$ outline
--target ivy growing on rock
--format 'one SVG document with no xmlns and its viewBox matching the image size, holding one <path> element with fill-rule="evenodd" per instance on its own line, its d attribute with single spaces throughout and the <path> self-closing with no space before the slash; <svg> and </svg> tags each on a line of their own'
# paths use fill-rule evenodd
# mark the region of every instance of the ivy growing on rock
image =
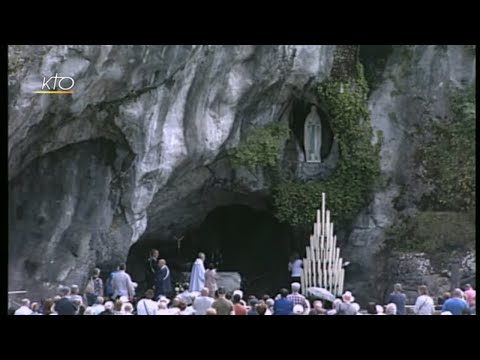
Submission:
<svg viewBox="0 0 480 360">
<path fill-rule="evenodd" d="M 416 153 L 417 164 L 422 168 L 420 175 L 422 180 L 430 185 L 433 190 L 422 199 L 421 207 L 428 210 L 447 211 L 469 211 L 475 208 L 475 192 L 476 188 L 475 165 L 475 131 L 476 125 L 475 102 L 475 88 L 472 86 L 464 90 L 455 90 L 450 97 L 451 111 L 447 121 L 431 121 L 422 127 L 423 135 L 428 137 L 427 141 L 418 146 Z"/>
<path fill-rule="evenodd" d="M 293 179 L 284 178 L 273 189 L 273 201 L 276 215 L 280 221 L 296 226 L 310 224 L 314 218 L 315 211 L 320 205 L 322 191 L 328 195 L 328 206 L 335 221 L 340 224 L 346 224 L 353 219 L 357 212 L 369 202 L 372 189 L 380 173 L 380 161 L 381 133 L 377 133 L 377 144 L 372 144 L 373 132 L 367 102 L 368 87 L 363 74 L 363 69 L 359 63 L 356 78 L 341 82 L 329 80 L 320 85 L 318 91 L 320 100 L 331 118 L 331 125 L 340 149 L 340 159 L 333 174 L 326 180 L 306 183 Z"/>
<path fill-rule="evenodd" d="M 275 122 L 262 127 L 256 128 L 251 132 L 245 142 L 230 152 L 230 157 L 234 165 L 244 166 L 252 170 L 259 166 L 260 167 L 268 167 L 270 168 L 277 164 L 283 146 L 289 135 L 289 131 L 288 124 L 285 123 Z"/>
</svg>

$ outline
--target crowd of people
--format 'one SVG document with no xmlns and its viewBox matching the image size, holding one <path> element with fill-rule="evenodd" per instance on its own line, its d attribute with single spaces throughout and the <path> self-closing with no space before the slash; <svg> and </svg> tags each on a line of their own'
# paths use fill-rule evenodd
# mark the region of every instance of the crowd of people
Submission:
<svg viewBox="0 0 480 360">
<path fill-rule="evenodd" d="M 159 259 L 158 250 L 152 250 L 146 264 L 146 290 L 141 298 L 137 297 L 137 285 L 126 271 L 126 264 L 120 264 L 116 270 L 110 274 L 105 285 L 100 277 L 101 272 L 99 268 L 94 269 L 83 292 L 77 285 L 59 287 L 59 294 L 40 303 L 22 299 L 19 309 L 10 309 L 14 315 L 365 315 L 407 315 L 407 298 L 400 284 L 394 284 L 394 291 L 390 294 L 386 305 L 369 302 L 363 311 L 350 291 L 346 291 L 342 296 L 332 301 L 312 297 L 308 298 L 300 293 L 301 287 L 299 282 L 301 262 L 292 262 L 289 266 L 292 282 L 289 290 L 283 287 L 273 298 L 267 294 L 259 298 L 255 296 L 245 296 L 242 290 L 227 291 L 222 287 L 217 286 L 215 265 L 210 264 L 206 270 L 204 266 L 205 254 L 200 253 L 193 264 L 189 282 L 177 288 L 172 286 L 170 272 L 165 259 Z M 432 315 L 438 312 L 444 315 L 463 315 L 476 314 L 476 291 L 467 283 L 465 290 L 457 289 L 444 295 L 437 303 L 429 296 L 427 287 L 423 285 L 418 287 L 418 294 L 412 311 L 417 315 Z"/>
</svg>

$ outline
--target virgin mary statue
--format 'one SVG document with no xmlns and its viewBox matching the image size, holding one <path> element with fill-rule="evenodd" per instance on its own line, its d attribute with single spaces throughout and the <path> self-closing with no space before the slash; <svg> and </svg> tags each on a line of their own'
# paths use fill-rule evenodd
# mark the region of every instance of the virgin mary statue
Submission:
<svg viewBox="0 0 480 360">
<path fill-rule="evenodd" d="M 304 138 L 305 156 L 306 162 L 317 163 L 321 162 L 321 145 L 322 133 L 320 117 L 316 107 L 312 104 L 310 113 L 306 117 L 304 128 Z"/>
</svg>

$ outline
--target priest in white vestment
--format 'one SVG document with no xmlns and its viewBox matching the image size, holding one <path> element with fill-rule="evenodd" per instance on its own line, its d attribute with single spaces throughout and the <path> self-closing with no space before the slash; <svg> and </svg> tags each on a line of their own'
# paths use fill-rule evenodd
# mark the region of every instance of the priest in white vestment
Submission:
<svg viewBox="0 0 480 360">
<path fill-rule="evenodd" d="M 204 288 L 205 284 L 205 269 L 204 265 L 205 255 L 204 253 L 199 253 L 197 258 L 192 267 L 191 275 L 190 279 L 189 290 L 191 292 L 200 292 Z"/>
</svg>

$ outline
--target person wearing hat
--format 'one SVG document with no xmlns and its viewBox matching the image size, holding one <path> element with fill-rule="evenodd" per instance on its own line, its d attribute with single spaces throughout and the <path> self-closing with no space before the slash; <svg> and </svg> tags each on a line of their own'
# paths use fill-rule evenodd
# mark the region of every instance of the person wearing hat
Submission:
<svg viewBox="0 0 480 360">
<path fill-rule="evenodd" d="M 356 315 L 357 311 L 357 307 L 353 305 L 354 299 L 355 299 L 350 291 L 346 291 L 342 296 L 342 298 L 343 302 L 339 303 L 337 306 L 336 311 L 336 315 Z"/>
<path fill-rule="evenodd" d="M 298 304 L 295 304 L 293 308 L 292 315 L 303 315 L 304 311 L 304 307 L 302 305 Z"/>
</svg>

